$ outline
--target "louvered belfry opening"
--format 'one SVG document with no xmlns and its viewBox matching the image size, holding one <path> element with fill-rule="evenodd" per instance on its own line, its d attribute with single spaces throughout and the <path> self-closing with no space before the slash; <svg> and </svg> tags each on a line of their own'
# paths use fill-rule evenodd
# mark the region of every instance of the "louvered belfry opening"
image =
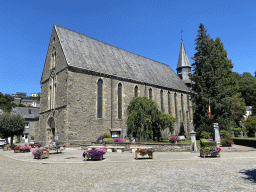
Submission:
<svg viewBox="0 0 256 192">
<path fill-rule="evenodd" d="M 102 118 L 102 99 L 103 85 L 103 80 L 101 79 L 99 79 L 97 85 L 98 83 L 98 93 L 97 108 L 97 116 L 98 118 Z"/>
</svg>

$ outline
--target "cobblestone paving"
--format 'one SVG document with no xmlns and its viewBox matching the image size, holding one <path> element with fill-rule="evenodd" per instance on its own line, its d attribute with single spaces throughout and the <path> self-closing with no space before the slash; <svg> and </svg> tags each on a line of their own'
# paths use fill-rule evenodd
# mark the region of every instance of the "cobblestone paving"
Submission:
<svg viewBox="0 0 256 192">
<path fill-rule="evenodd" d="M 103 161 L 83 161 L 82 154 L 83 150 L 67 150 L 60 154 L 51 154 L 49 159 L 37 160 L 33 160 L 32 154 L 17 154 L 0 150 L 0 191 L 93 191 L 184 191 L 256 191 L 256 151 L 244 152 L 225 152 L 221 153 L 221 158 L 200 158 L 198 153 L 179 152 L 167 153 L 154 152 L 154 159 L 135 160 L 133 153 L 126 152 L 122 153 L 106 153 Z"/>
</svg>

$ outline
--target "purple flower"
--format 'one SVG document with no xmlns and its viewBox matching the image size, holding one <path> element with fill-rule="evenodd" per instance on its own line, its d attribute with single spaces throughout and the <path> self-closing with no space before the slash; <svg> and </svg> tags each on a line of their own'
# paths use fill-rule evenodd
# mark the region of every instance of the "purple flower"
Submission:
<svg viewBox="0 0 256 192">
<path fill-rule="evenodd" d="M 123 140 L 118 138 L 116 138 L 112 141 L 115 142 L 123 142 Z"/>
</svg>

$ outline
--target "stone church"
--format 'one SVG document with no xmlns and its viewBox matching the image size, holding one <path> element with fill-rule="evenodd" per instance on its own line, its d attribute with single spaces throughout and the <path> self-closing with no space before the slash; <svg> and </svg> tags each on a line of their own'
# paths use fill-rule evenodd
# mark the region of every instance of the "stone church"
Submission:
<svg viewBox="0 0 256 192">
<path fill-rule="evenodd" d="M 113 46 L 81 34 L 59 26 L 54 24 L 51 36 L 43 71 L 40 83 L 41 85 L 41 93 L 39 127 L 36 133 L 35 140 L 43 144 L 50 140 L 54 140 L 69 145 L 75 145 L 95 141 L 98 137 L 104 133 L 108 133 L 115 137 L 122 137 L 126 136 L 127 107 L 132 98 L 136 96 L 146 96 L 152 99 L 158 104 L 161 111 L 168 113 L 177 118 L 175 129 L 176 133 L 184 132 L 188 132 L 193 129 L 192 116 L 192 104 L 190 100 L 190 90 L 186 83 L 189 83 L 189 75 L 191 68 L 182 42 L 177 69 L 178 75 L 167 65 L 150 59 Z M 162 135 L 168 135 L 168 129 Z"/>
</svg>

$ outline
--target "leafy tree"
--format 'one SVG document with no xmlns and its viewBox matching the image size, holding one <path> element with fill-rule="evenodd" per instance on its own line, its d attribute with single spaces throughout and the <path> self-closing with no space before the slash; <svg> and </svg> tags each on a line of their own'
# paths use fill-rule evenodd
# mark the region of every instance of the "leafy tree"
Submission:
<svg viewBox="0 0 256 192">
<path fill-rule="evenodd" d="M 8 113 L 2 113 L 4 114 L 0 115 L 0 136 L 4 138 L 11 137 L 11 145 L 13 142 L 13 136 L 15 135 L 19 135 L 23 134 L 24 129 L 25 125 L 25 121 L 23 117 L 18 114 L 19 115 Z"/>
<path fill-rule="evenodd" d="M 243 120 L 245 118 L 242 116 L 246 114 L 246 107 L 244 99 L 242 97 L 240 92 L 235 95 L 231 97 L 232 101 L 231 109 L 232 111 L 232 126 L 235 127 L 239 127 L 239 121 Z"/>
<path fill-rule="evenodd" d="M 245 123 L 245 127 L 248 132 L 248 136 L 250 137 L 254 137 L 254 133 L 256 132 L 256 116 L 249 116 L 246 121 Z"/>
<path fill-rule="evenodd" d="M 231 113 L 232 115 L 231 106 L 231 100 L 230 96 L 237 91 L 232 87 L 237 84 L 235 76 L 232 74 L 232 70 L 233 66 L 231 62 L 227 57 L 227 53 L 218 37 L 215 41 L 209 37 L 206 33 L 207 32 L 202 22 L 199 27 L 198 33 L 196 41 L 196 52 L 193 58 L 194 62 L 192 66 L 194 69 L 194 73 L 192 76 L 194 83 L 193 87 L 194 95 L 193 99 L 194 115 L 194 122 L 197 134 L 199 137 L 202 131 L 211 132 L 213 131 L 212 123 L 215 122 L 219 123 L 220 130 L 226 130 L 230 131 Z M 211 113 L 212 115 L 210 119 L 208 113 L 209 97 L 211 102 Z"/>
<path fill-rule="evenodd" d="M 256 80 L 250 73 L 246 72 L 244 72 L 239 80 L 239 90 L 241 93 L 243 98 L 244 98 L 246 106 L 253 106 L 252 111 L 253 115 L 255 115 L 256 113 Z"/>
<path fill-rule="evenodd" d="M 174 122 L 177 120 L 171 116 L 171 115 L 163 113 L 159 110 L 158 106 L 153 100 L 149 99 L 146 97 L 134 97 L 130 102 L 128 106 L 127 112 L 128 116 L 127 123 L 127 131 L 128 135 L 133 135 L 133 136 L 141 139 L 142 138 L 152 139 L 155 140 L 155 139 L 160 140 L 161 136 L 161 131 L 162 131 L 167 128 L 169 128 L 170 132 L 174 132 Z"/>
<path fill-rule="evenodd" d="M 13 106 L 14 107 L 26 107 L 25 105 L 21 104 L 21 103 L 17 105 L 18 104 L 13 103 L 14 99 L 11 95 L 7 94 L 3 95 L 0 91 L 0 107 L 3 107 L 5 112 L 10 112 Z"/>
</svg>

